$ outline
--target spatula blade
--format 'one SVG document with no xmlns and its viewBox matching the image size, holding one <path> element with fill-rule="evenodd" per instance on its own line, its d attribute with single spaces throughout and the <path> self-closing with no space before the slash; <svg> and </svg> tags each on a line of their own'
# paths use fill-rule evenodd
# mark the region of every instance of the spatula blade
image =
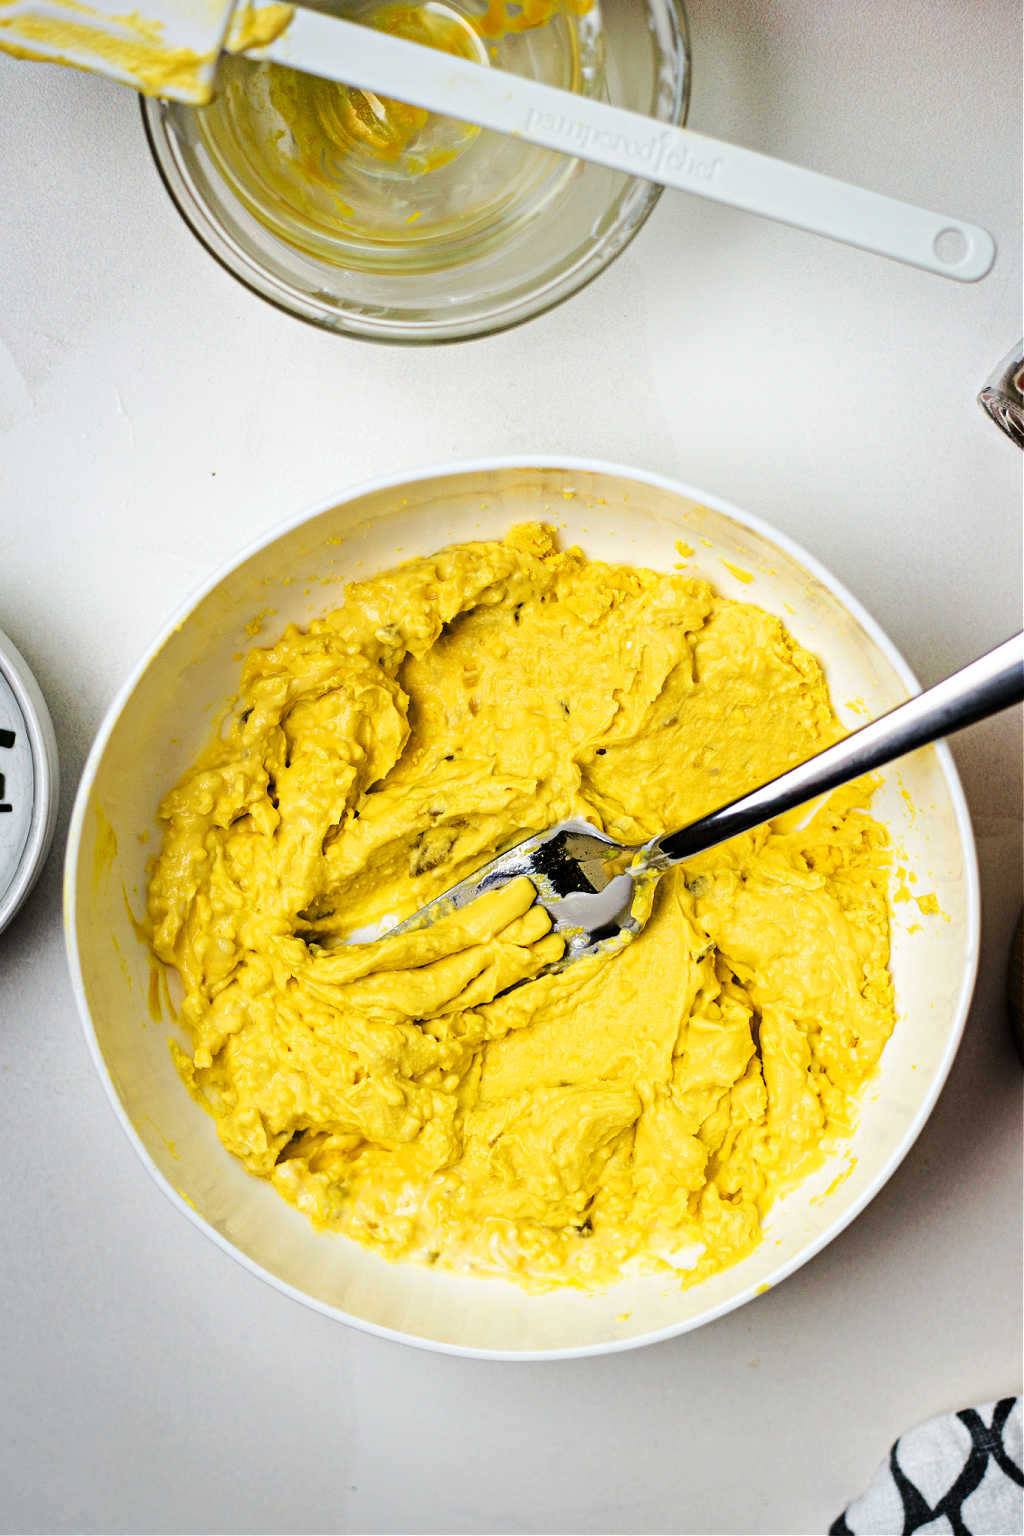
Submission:
<svg viewBox="0 0 1024 1536">
<path fill-rule="evenodd" d="M 210 100 L 219 57 L 235 7 L 234 0 L 145 0 L 140 4 L 125 0 L 0 0 L 0 50 L 15 56 L 72 65 L 124 82 L 147 94 L 157 94 L 194 105 Z"/>
</svg>

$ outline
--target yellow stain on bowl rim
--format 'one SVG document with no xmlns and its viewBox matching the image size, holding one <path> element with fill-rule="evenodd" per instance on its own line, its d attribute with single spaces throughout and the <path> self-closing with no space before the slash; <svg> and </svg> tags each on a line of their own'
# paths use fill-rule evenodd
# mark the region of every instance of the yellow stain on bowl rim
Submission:
<svg viewBox="0 0 1024 1536">
<path fill-rule="evenodd" d="M 916 896 L 909 887 L 918 881 L 917 873 L 902 866 L 896 871 L 898 883 L 891 897 L 891 905 L 914 903 L 923 917 L 940 917 L 947 922 L 952 921 L 943 909 L 936 894 L 931 892 Z M 922 924 L 914 922 L 906 931 L 910 932 L 922 931 Z"/>
<path fill-rule="evenodd" d="M 720 556 L 720 562 L 731 575 L 736 579 L 745 584 L 751 584 L 755 579 L 753 574 L 742 567 Z"/>
<path fill-rule="evenodd" d="M 850 1176 L 856 1165 L 857 1157 L 851 1156 L 845 1167 L 838 1172 L 823 1192 L 811 1198 L 810 1203 L 814 1205 L 820 1205 L 827 1201 L 846 1181 Z"/>
<path fill-rule="evenodd" d="M 118 843 L 116 833 L 102 806 L 96 801 L 94 808 L 96 827 L 96 835 L 93 850 L 91 887 L 93 898 L 98 895 L 101 884 L 112 868 L 118 852 Z"/>
<path fill-rule="evenodd" d="M 112 931 L 110 936 L 113 947 L 118 959 L 119 966 L 129 991 L 132 987 L 132 977 L 125 957 L 118 942 L 116 935 Z"/>
<path fill-rule="evenodd" d="M 142 1137 L 141 1123 L 143 1122 L 152 1127 L 171 1155 L 176 1160 L 181 1159 L 175 1141 L 166 1136 L 155 1120 L 150 1115 L 142 1115 L 139 1120 L 132 1120 L 131 1125 L 141 1141 Z"/>
<path fill-rule="evenodd" d="M 159 963 L 152 956 L 149 963 L 148 1008 L 150 1019 L 155 1023 L 162 1023 L 161 989 L 160 984 L 161 979 Z"/>
<path fill-rule="evenodd" d="M 909 817 L 913 822 L 917 815 L 917 807 L 911 794 L 898 768 L 894 773 L 894 777 L 907 810 Z"/>
<path fill-rule="evenodd" d="M 160 964 L 161 987 L 164 1009 L 169 1020 L 174 1023 L 180 1023 L 180 1015 L 172 997 L 169 982 L 169 972 L 167 967 Z"/>
<path fill-rule="evenodd" d="M 275 615 L 277 610 L 271 607 L 265 607 L 257 612 L 244 627 L 244 633 L 251 638 L 258 635 L 263 627 L 266 620 Z"/>
<path fill-rule="evenodd" d="M 141 920 L 136 918 L 131 906 L 126 887 L 122 881 L 122 897 L 124 906 L 136 940 L 148 950 L 150 942 L 150 932 L 145 916 Z"/>
</svg>

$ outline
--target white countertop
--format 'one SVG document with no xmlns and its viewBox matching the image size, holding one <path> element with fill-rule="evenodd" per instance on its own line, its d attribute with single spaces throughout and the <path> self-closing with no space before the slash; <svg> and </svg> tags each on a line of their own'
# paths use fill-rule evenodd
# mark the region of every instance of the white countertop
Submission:
<svg viewBox="0 0 1024 1536">
<path fill-rule="evenodd" d="M 984 899 L 983 965 L 965 1041 L 935 1113 L 904 1165 L 853 1227 L 779 1288 L 710 1327 L 647 1350 L 579 1362 L 508 1366 L 435 1356 L 354 1333 L 284 1298 L 231 1262 L 161 1199 L 116 1123 L 87 1057 L 66 974 L 60 918 L 60 852 L 75 783 L 93 734 L 118 684 L 166 615 L 215 564 L 283 517 L 365 476 L 452 457 L 546 450 L 588 454 L 665 472 L 729 498 L 805 543 L 866 603 L 928 684 L 1020 624 L 1022 456 L 973 403 L 978 386 L 1020 334 L 1020 7 L 1016 0 L 690 3 L 695 59 L 692 126 L 978 221 L 996 233 L 1001 256 L 987 281 L 964 287 L 679 195 L 665 195 L 649 225 L 612 270 L 558 311 L 503 337 L 431 352 L 381 349 L 315 332 L 250 296 L 211 260 L 180 221 L 152 167 L 131 93 L 57 68 L 0 61 L 0 622 L 33 665 L 55 717 L 66 785 L 57 844 L 33 899 L 0 941 L 0 1076 L 5 1235 L 0 1272 L 0 1517 L 4 1530 L 820 1532 L 863 1486 L 896 1434 L 929 1415 L 1021 1388 L 1021 1073 L 1007 1030 L 1002 988 L 1011 930 L 1021 903 L 1019 715 L 987 723 L 953 744 L 978 832 Z"/>
</svg>

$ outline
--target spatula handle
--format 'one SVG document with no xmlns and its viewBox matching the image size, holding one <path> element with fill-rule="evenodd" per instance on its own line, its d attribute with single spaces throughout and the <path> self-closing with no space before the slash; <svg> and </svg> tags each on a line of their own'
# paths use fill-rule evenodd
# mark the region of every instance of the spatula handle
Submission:
<svg viewBox="0 0 1024 1536">
<path fill-rule="evenodd" d="M 932 688 L 920 694 L 765 785 L 679 831 L 662 837 L 649 846 L 650 863 L 656 868 L 681 862 L 878 768 L 911 751 L 1024 700 L 1024 632 L 1013 637 Z"/>
<path fill-rule="evenodd" d="M 299 8 L 287 30 L 270 45 L 248 54 L 397 99 L 621 171 L 755 213 L 961 281 L 976 281 L 988 272 L 996 255 L 993 239 L 984 229 L 673 125 L 468 61 L 353 23 Z"/>
</svg>

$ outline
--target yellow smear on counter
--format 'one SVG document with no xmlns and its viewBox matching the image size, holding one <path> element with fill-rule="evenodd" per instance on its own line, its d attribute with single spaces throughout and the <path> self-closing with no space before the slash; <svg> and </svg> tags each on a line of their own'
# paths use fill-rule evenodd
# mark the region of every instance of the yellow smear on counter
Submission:
<svg viewBox="0 0 1024 1536">
<path fill-rule="evenodd" d="M 458 545 L 350 585 L 339 610 L 248 654 L 236 709 L 160 807 L 165 839 L 148 888 L 154 952 L 181 975 L 188 1050 L 172 1046 L 187 1088 L 215 1119 L 224 1147 L 321 1227 L 346 1234 L 388 1257 L 501 1276 L 533 1287 L 601 1285 L 639 1269 L 688 1286 L 744 1257 L 760 1241 L 765 1213 L 847 1135 L 895 1020 L 888 963 L 888 834 L 869 814 L 870 784 L 840 788 L 806 817 L 790 817 L 719 847 L 660 879 L 647 928 L 623 949 L 538 977 L 563 946 L 524 880 L 414 933 L 347 945 L 348 934 L 413 912 L 523 835 L 581 816 L 628 845 L 689 822 L 842 736 L 819 665 L 761 608 L 720 598 L 706 581 L 588 560 L 541 525 L 526 525 L 500 541 Z"/>
</svg>

